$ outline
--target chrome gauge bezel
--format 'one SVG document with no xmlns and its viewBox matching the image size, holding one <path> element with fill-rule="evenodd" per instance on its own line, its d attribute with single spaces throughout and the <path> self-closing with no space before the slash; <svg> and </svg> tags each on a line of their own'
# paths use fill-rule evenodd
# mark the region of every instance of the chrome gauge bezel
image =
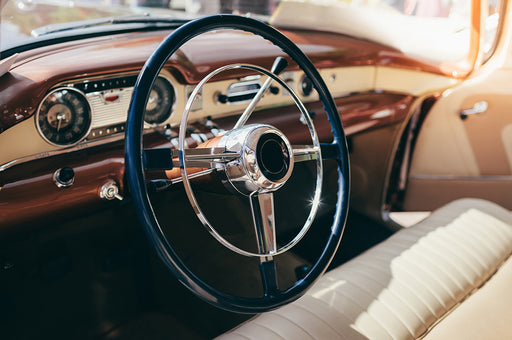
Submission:
<svg viewBox="0 0 512 340">
<path fill-rule="evenodd" d="M 167 83 L 170 87 L 172 91 L 173 96 L 173 101 L 170 107 L 168 117 L 167 115 L 166 119 L 159 123 L 153 123 L 147 122 L 144 118 L 144 123 L 146 126 L 153 127 L 157 127 L 165 125 L 171 118 L 174 115 L 176 108 L 178 98 L 178 94 L 175 86 L 172 80 L 167 77 L 167 76 L 160 74 L 156 79 L 160 78 Z M 146 101 L 146 108 L 148 103 Z M 152 88 L 150 92 L 154 89 Z M 153 85 L 154 87 L 154 82 Z M 149 96 L 148 99 L 149 101 Z"/>
<path fill-rule="evenodd" d="M 62 86 L 56 88 L 52 90 L 43 98 L 39 104 L 35 117 L 35 124 L 38 131 L 40 135 L 48 144 L 59 147 L 69 147 L 74 146 L 78 144 L 84 140 L 89 134 L 92 128 L 93 110 L 91 105 L 85 94 L 81 91 L 73 87 L 69 86 Z M 83 97 L 88 109 L 88 119 L 89 121 L 87 129 L 82 132 L 82 136 L 78 140 L 71 143 L 58 143 L 50 140 L 45 134 L 39 123 L 40 113 L 42 107 L 46 100 L 51 96 L 57 92 L 64 90 L 74 92 Z"/>
</svg>

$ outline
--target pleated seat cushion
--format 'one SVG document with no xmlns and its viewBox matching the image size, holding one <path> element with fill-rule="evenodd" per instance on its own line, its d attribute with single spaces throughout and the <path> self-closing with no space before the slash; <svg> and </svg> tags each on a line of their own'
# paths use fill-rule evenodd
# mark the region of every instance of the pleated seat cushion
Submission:
<svg viewBox="0 0 512 340">
<path fill-rule="evenodd" d="M 412 227 L 398 232 L 385 241 L 345 264 L 327 273 L 300 299 L 275 311 L 262 314 L 224 335 L 218 339 L 410 339 L 421 337 L 454 339 L 480 338 L 512 338 L 512 260 L 508 260 L 512 250 L 512 213 L 490 202 L 474 199 L 465 199 L 453 202 L 436 211 L 423 221 Z"/>
</svg>

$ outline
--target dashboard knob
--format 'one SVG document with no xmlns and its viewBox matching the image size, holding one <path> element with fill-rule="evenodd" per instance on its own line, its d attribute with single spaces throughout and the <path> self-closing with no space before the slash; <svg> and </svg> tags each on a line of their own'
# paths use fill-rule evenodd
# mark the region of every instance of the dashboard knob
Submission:
<svg viewBox="0 0 512 340">
<path fill-rule="evenodd" d="M 117 184 L 113 181 L 109 181 L 102 186 L 99 194 L 102 199 L 109 200 L 117 199 L 119 200 L 123 200 L 123 198 L 119 193 L 119 188 Z"/>
<path fill-rule="evenodd" d="M 53 176 L 53 180 L 57 187 L 62 188 L 68 188 L 72 185 L 73 185 L 75 178 L 74 170 L 72 168 L 68 167 L 64 167 L 59 169 L 54 172 Z"/>
<path fill-rule="evenodd" d="M 314 89 L 313 84 L 310 79 L 306 76 L 304 76 L 301 81 L 300 85 L 302 94 L 307 97 L 311 95 Z"/>
</svg>

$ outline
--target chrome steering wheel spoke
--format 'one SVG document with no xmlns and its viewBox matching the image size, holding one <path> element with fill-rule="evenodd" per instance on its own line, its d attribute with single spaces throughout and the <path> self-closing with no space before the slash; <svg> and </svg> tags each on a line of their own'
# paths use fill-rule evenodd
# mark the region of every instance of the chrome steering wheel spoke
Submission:
<svg viewBox="0 0 512 340">
<path fill-rule="evenodd" d="M 270 260 L 277 250 L 276 231 L 275 226 L 274 205 L 273 192 L 263 193 L 255 193 L 249 195 L 253 222 L 255 230 L 259 254 L 268 255 Z"/>
<path fill-rule="evenodd" d="M 276 267 L 273 256 L 277 250 L 277 245 L 274 210 L 274 197 L 272 192 L 259 193 L 255 192 L 249 196 L 253 221 L 259 254 L 266 256 L 260 258 L 260 272 L 263 288 L 264 296 L 272 296 L 279 293 L 278 278 Z"/>
<path fill-rule="evenodd" d="M 294 161 L 295 163 L 313 160 L 317 160 L 321 153 L 319 148 L 312 145 L 292 145 Z"/>
<path fill-rule="evenodd" d="M 215 148 L 189 148 L 183 150 L 183 155 L 186 161 L 186 166 L 190 168 L 216 168 L 216 165 L 221 165 L 229 162 L 234 161 L 240 158 L 240 154 L 236 152 L 227 152 L 225 148 L 219 147 L 218 148 L 214 147 Z M 181 167 L 185 164 L 181 161 Z"/>
<path fill-rule="evenodd" d="M 311 145 L 292 145 L 294 160 L 295 163 L 309 161 L 318 159 L 320 157 L 323 159 L 341 159 L 338 151 L 339 149 L 337 145 L 333 143 L 328 144 L 323 142 L 319 147 Z"/>
</svg>

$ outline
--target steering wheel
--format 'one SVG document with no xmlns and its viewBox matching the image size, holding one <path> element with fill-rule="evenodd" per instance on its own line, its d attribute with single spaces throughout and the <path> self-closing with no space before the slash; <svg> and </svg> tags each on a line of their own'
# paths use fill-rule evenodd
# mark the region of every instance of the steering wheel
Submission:
<svg viewBox="0 0 512 340">
<path fill-rule="evenodd" d="M 348 211 L 349 183 L 348 155 L 345 136 L 337 109 L 333 99 L 320 75 L 311 62 L 297 46 L 281 33 L 268 25 L 251 18 L 233 15 L 215 15 L 192 21 L 182 26 L 165 38 L 146 62 L 135 84 L 126 123 L 125 150 L 125 162 L 127 179 L 132 199 L 148 239 L 163 262 L 179 281 L 199 297 L 220 308 L 238 313 L 258 313 L 277 308 L 298 298 L 325 272 L 337 249 L 341 239 Z M 311 81 L 327 113 L 333 136 L 333 143 L 320 144 L 308 112 L 299 98 L 287 84 L 276 75 L 287 65 L 283 58 L 278 58 L 270 72 L 258 66 L 245 64 L 234 64 L 219 68 L 208 75 L 198 84 L 188 100 L 180 127 L 179 146 L 179 164 L 187 196 L 201 222 L 218 241 L 229 249 L 245 256 L 258 257 L 264 293 L 260 298 L 250 298 L 232 295 L 221 291 L 203 281 L 186 266 L 164 235 L 149 198 L 145 174 L 149 164 L 165 164 L 163 168 L 172 169 L 172 152 L 153 152 L 143 149 L 142 142 L 145 108 L 153 83 L 166 62 L 184 43 L 201 34 L 218 29 L 232 29 L 246 31 L 260 36 L 276 45 L 292 59 Z M 248 69 L 268 76 L 266 81 L 241 115 L 234 128 L 216 139 L 214 146 L 187 149 L 184 141 L 188 115 L 195 97 L 205 83 L 220 72 L 236 68 Z M 259 252 L 250 252 L 239 248 L 225 240 L 215 229 L 202 212 L 190 184 L 188 167 L 204 167 L 223 173 L 226 184 L 234 193 L 249 198 Z M 273 257 L 288 250 L 300 241 L 311 225 L 315 217 L 320 199 L 322 180 L 322 161 L 327 158 L 336 160 L 338 172 L 338 193 L 333 221 L 326 244 L 319 257 L 304 277 L 285 290 L 280 290 L 277 283 L 276 267 Z M 316 188 L 309 216 L 297 235 L 287 244 L 281 247 L 277 246 L 274 213 L 273 193 L 282 188 L 293 172 L 294 164 L 303 160 L 315 160 L 317 169 Z M 311 135 L 312 146 L 293 146 L 280 130 L 272 126 L 263 124 L 245 124 L 263 94 L 273 81 L 288 91 L 299 109 Z"/>
</svg>

